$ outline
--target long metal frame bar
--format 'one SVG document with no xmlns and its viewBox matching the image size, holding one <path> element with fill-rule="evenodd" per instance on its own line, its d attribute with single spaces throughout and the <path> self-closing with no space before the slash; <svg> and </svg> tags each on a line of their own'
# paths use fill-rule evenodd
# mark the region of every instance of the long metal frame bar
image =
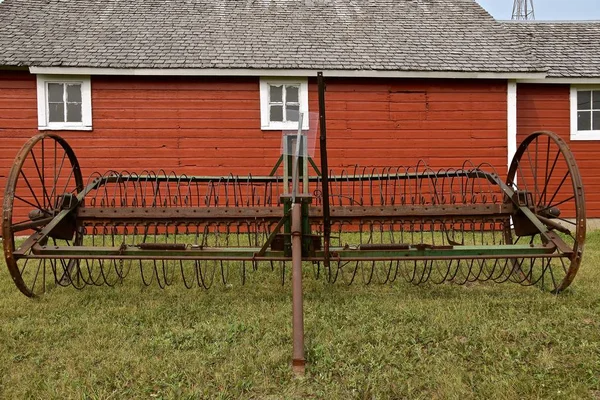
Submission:
<svg viewBox="0 0 600 400">
<path fill-rule="evenodd" d="M 109 221 L 120 222 L 139 221 L 150 222 L 173 221 L 181 222 L 192 221 L 211 221 L 242 220 L 246 218 L 276 221 L 281 219 L 282 207 L 256 207 L 234 208 L 219 207 L 207 208 L 147 208 L 125 207 L 104 207 L 100 208 L 82 208 L 77 211 L 77 218 L 83 223 Z M 495 217 L 510 216 L 516 209 L 510 204 L 493 204 L 479 205 L 447 205 L 422 207 L 402 205 L 394 206 L 335 206 L 330 208 L 332 221 L 356 218 L 387 218 L 398 219 L 402 216 L 406 218 L 425 217 L 432 218 L 453 217 L 482 217 L 486 216 Z M 321 220 L 322 215 L 322 208 L 317 206 L 309 208 L 309 218 Z"/>
<path fill-rule="evenodd" d="M 178 260 L 229 260 L 250 261 L 254 260 L 269 261 L 291 261 L 292 257 L 285 257 L 283 251 L 267 250 L 262 257 L 257 255 L 261 248 L 255 247 L 241 247 L 215 248 L 190 246 L 184 250 L 150 249 L 142 249 L 135 245 L 107 246 L 100 247 L 80 246 L 57 246 L 36 244 L 32 248 L 33 254 L 26 257 L 35 258 L 47 258 L 51 257 L 70 259 L 103 259 Z M 537 257 L 541 255 L 549 255 L 558 248 L 552 243 L 535 246 L 528 245 L 444 246 L 434 246 L 430 248 L 408 245 L 408 249 L 396 250 L 383 250 L 347 249 L 343 247 L 330 248 L 331 256 L 344 261 L 354 261 L 365 260 L 369 261 L 388 260 L 437 260 L 463 258 L 468 259 L 492 259 Z M 316 251 L 315 257 L 302 257 L 306 261 L 323 261 L 324 251 Z M 558 257 L 565 256 L 559 253 Z"/>
<path fill-rule="evenodd" d="M 65 258 L 100 258 L 151 257 L 147 259 L 186 257 L 184 258 L 211 259 L 218 257 L 229 257 L 233 259 L 246 260 L 254 259 L 260 250 L 263 260 L 288 259 L 275 252 L 252 248 L 209 251 L 205 250 L 190 249 L 178 255 L 170 251 L 124 249 L 120 247 L 105 248 L 77 246 L 40 246 L 39 244 L 69 213 L 74 212 L 85 221 L 121 221 L 142 220 L 146 222 L 175 221 L 183 222 L 187 220 L 202 221 L 248 218 L 265 219 L 280 221 L 281 215 L 274 214 L 280 207 L 259 207 L 242 209 L 221 207 L 205 208 L 117 208 L 82 208 L 75 210 L 62 210 L 40 231 L 33 234 L 14 252 L 15 258 L 30 257 L 27 253 L 35 246 L 34 253 L 45 256 L 55 256 Z M 376 206 L 334 207 L 331 211 L 331 219 L 351 219 L 355 216 L 360 217 L 371 216 L 375 218 L 395 218 L 426 217 L 437 223 L 436 217 L 440 219 L 450 216 L 479 217 L 488 216 L 498 218 L 500 212 L 507 217 L 518 208 L 535 226 L 547 244 L 552 242 L 552 246 L 517 246 L 513 245 L 497 246 L 475 246 L 474 250 L 465 246 L 456 246 L 442 251 L 450 252 L 442 254 L 436 249 L 425 250 L 370 252 L 361 249 L 361 259 L 373 259 L 373 257 L 386 257 L 386 259 L 438 259 L 442 257 L 461 258 L 489 254 L 494 254 L 504 257 L 520 257 L 551 252 L 558 248 L 562 252 L 561 256 L 570 256 L 568 248 L 559 236 L 552 233 L 542 221 L 527 207 L 516 203 L 514 190 L 499 179 L 497 175 L 479 171 L 474 172 L 456 171 L 456 176 L 469 176 L 485 178 L 499 186 L 509 200 L 503 204 L 495 204 L 471 206 L 457 205 L 429 205 L 427 209 L 417 206 Z M 88 193 L 109 182 L 116 182 L 123 178 L 119 176 L 96 179 L 77 195 L 77 200 L 80 204 Z M 329 252 L 347 260 L 357 260 L 350 250 L 330 248 Z M 328 252 L 317 252 L 314 257 L 304 259 L 308 261 L 322 260 L 328 257 Z M 309 217 L 314 220 L 322 216 L 317 209 L 309 209 Z M 207 177 L 193 177 L 189 179 L 206 180 L 216 179 Z M 160 177 L 160 181 L 167 181 L 169 177 Z M 271 181 L 274 177 L 261 177 Z"/>
</svg>

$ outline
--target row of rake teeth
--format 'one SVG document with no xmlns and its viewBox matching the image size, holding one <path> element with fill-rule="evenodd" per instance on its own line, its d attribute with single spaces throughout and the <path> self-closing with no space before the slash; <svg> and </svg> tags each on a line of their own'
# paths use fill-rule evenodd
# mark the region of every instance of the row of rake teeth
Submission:
<svg viewBox="0 0 600 400">
<path fill-rule="evenodd" d="M 415 168 L 396 167 L 343 169 L 335 176 L 331 170 L 329 181 L 330 204 L 334 206 L 351 206 L 487 204 L 499 204 L 505 200 L 501 190 L 491 177 L 499 176 L 490 164 L 475 165 L 467 160 L 461 168 L 435 170 L 420 161 Z M 161 171 L 136 173 L 110 171 L 104 174 L 96 173 L 89 177 L 88 184 L 96 182 L 97 188 L 86 196 L 85 207 L 143 207 L 148 208 L 171 207 L 280 207 L 285 181 L 282 177 L 240 177 L 232 174 L 221 178 L 200 178 Z M 399 275 L 412 284 L 451 282 L 461 284 L 478 281 L 513 282 L 530 285 L 542 279 L 550 265 L 544 258 L 484 260 L 358 261 L 332 262 L 329 271 L 324 271 L 320 262 L 313 263 L 316 276 L 325 275 L 328 282 L 334 283 L 340 278 L 350 285 L 359 275 L 364 284 L 394 282 Z M 56 282 L 77 287 L 88 285 L 113 285 L 126 277 L 134 264 L 138 263 L 143 284 L 150 285 L 155 280 L 161 288 L 174 283 L 177 269 L 185 287 L 200 286 L 208 289 L 216 280 L 228 285 L 232 264 L 239 264 L 241 284 L 245 282 L 247 272 L 258 268 L 258 262 L 221 260 L 213 261 L 183 261 L 82 260 L 69 262 L 62 275 L 56 272 L 58 264 L 54 264 Z M 132 226 L 107 224 L 86 226 L 85 236 L 92 235 L 93 245 L 117 245 L 129 235 L 143 235 L 142 242 L 177 241 L 177 235 L 194 235 L 194 245 L 207 245 L 206 235 L 213 235 L 211 246 L 261 245 L 273 230 L 274 222 L 239 221 L 209 225 L 201 223 L 179 223 L 175 220 L 171 225 L 140 221 Z M 444 219 L 426 222 L 407 219 L 401 221 L 363 220 L 359 217 L 347 223 L 353 234 L 358 234 L 360 243 L 374 243 L 382 240 L 384 234 L 401 243 L 407 237 L 411 241 L 465 244 L 465 240 L 485 244 L 504 244 L 503 222 Z M 313 196 L 313 206 L 323 204 L 320 176 L 310 179 L 309 191 Z M 341 247 L 347 226 L 339 222 L 331 228 Z M 286 262 L 265 262 L 273 271 L 278 263 L 281 267 L 282 284 L 285 280 Z M 432 226 L 443 226 L 443 236 L 437 238 Z M 313 225 L 313 233 L 322 234 L 322 225 Z M 541 273 L 534 276 L 533 270 L 541 261 Z"/>
<path fill-rule="evenodd" d="M 95 173 L 88 178 L 87 184 L 97 184 L 98 188 L 86 196 L 86 206 L 91 207 L 272 207 L 281 206 L 281 197 L 284 193 L 284 180 L 281 176 L 257 177 L 250 175 L 243 177 L 233 175 L 217 178 L 178 175 L 161 170 L 136 173 L 110 171 L 103 174 Z M 421 162 L 414 168 L 397 167 L 369 168 L 355 166 L 351 173 L 345 168 L 335 175 L 332 169 L 329 179 L 330 205 L 347 205 L 370 206 L 380 205 L 473 204 L 496 204 L 503 201 L 503 196 L 497 185 L 489 181 L 486 176 L 498 176 L 489 163 L 475 166 L 466 161 L 462 168 L 433 170 Z M 317 176 L 310 179 L 309 191 L 314 197 L 313 205 L 322 205 L 321 178 Z"/>
<path fill-rule="evenodd" d="M 356 248 L 361 244 L 388 243 L 392 244 L 407 243 L 424 243 L 432 245 L 458 245 L 471 244 L 492 245 L 505 244 L 505 220 L 496 218 L 482 219 L 451 218 L 445 219 L 378 219 L 357 217 L 332 223 L 332 245 Z M 177 243 L 197 247 L 261 247 L 273 232 L 277 222 L 258 219 L 240 219 L 235 221 L 205 223 L 201 222 L 169 223 L 145 222 L 135 222 L 131 224 L 106 222 L 102 223 L 93 223 L 82 227 L 80 232 L 90 246 L 135 246 L 141 243 Z M 322 225 L 315 223 L 311 225 L 311 233 L 323 237 Z"/>
<path fill-rule="evenodd" d="M 363 261 L 333 262 L 333 268 L 325 274 L 328 281 L 334 282 L 341 276 L 350 274 L 351 278 L 342 280 L 353 283 L 358 273 L 362 277 L 363 283 L 369 284 L 375 275 L 379 283 L 394 282 L 400 271 L 406 280 L 414 284 L 419 284 L 429 281 L 440 283 L 448 281 L 462 284 L 475 281 L 489 281 L 502 282 L 510 279 L 526 285 L 536 281 L 531 277 L 527 278 L 522 265 L 524 260 L 517 261 L 501 260 L 456 260 L 446 261 L 433 260 L 427 261 L 375 261 L 371 262 Z M 98 285 L 105 284 L 114 285 L 105 279 L 113 271 L 115 280 L 122 280 L 128 272 L 132 264 L 139 263 L 143 283 L 148 285 L 155 280 L 160 287 L 170 285 L 176 270 L 181 269 L 181 279 L 187 288 L 194 286 L 189 282 L 195 282 L 202 287 L 209 288 L 212 284 L 215 274 L 214 269 L 218 270 L 224 284 L 228 284 L 229 269 L 234 261 L 174 261 L 170 260 L 144 261 L 96 261 L 83 260 L 87 270 L 88 277 L 93 275 L 92 271 L 100 267 L 100 272 L 96 272 L 98 279 L 78 277 L 79 282 Z M 342 245 L 342 237 L 353 239 L 362 244 L 382 243 L 388 238 L 393 243 L 413 242 L 436 244 L 448 244 L 451 239 L 473 244 L 505 244 L 502 220 L 487 220 L 477 221 L 461 221 L 472 230 L 448 231 L 444 235 L 434 231 L 395 232 L 395 241 L 393 235 L 380 236 L 383 233 L 370 229 L 360 232 L 345 233 L 341 224 L 335 232 Z M 132 236 L 113 227 L 104 224 L 100 230 L 97 226 L 85 228 L 91 231 L 83 236 L 91 237 L 92 245 L 105 245 L 118 246 L 123 243 L 135 244 L 137 238 L 135 229 Z M 230 234 L 213 234 L 211 244 L 217 246 L 240 245 L 240 238 Z M 250 261 L 237 261 L 240 267 L 241 282 L 245 282 L 247 269 L 257 269 L 259 263 Z M 197 245 L 208 245 L 208 240 L 197 235 L 193 242 Z M 178 242 L 176 233 L 171 233 L 169 243 Z M 206 264 L 212 264 L 213 272 L 206 274 Z M 315 263 L 317 278 L 321 269 L 321 263 Z M 253 242 L 262 243 L 257 238 L 249 239 L 245 244 Z M 267 262 L 273 270 L 277 262 Z M 493 227 L 492 231 L 481 228 L 486 225 Z M 195 263 L 191 273 L 189 271 L 190 263 Z M 154 237 L 156 244 L 156 238 L 165 236 L 157 233 Z M 180 243 L 190 238 L 182 237 Z M 268 232 L 264 232 L 261 236 L 265 238 Z M 139 242 L 148 242 L 146 237 Z M 283 273 L 286 264 L 281 264 Z M 245 236 L 250 232 L 241 232 Z M 513 273 L 520 270 L 518 276 Z M 412 271 L 405 270 L 412 266 Z M 406 267 L 399 270 L 400 265 Z"/>
<path fill-rule="evenodd" d="M 450 260 L 408 261 L 358 261 L 332 262 L 327 272 L 320 262 L 313 263 L 314 276 L 318 279 L 323 275 L 327 282 L 333 284 L 340 280 L 343 284 L 351 285 L 359 279 L 364 285 L 374 284 L 393 284 L 399 277 L 414 285 L 424 284 L 428 282 L 436 284 L 449 283 L 460 285 L 478 282 L 491 282 L 498 283 L 511 282 L 525 286 L 536 285 L 545 279 L 554 280 L 550 258 L 539 257 L 528 259 L 465 260 L 457 259 Z M 151 286 L 155 281 L 160 288 L 174 285 L 177 273 L 185 287 L 190 289 L 196 286 L 207 289 L 218 283 L 228 286 L 232 284 L 232 264 L 237 263 L 239 270 L 238 280 L 244 286 L 249 271 L 257 271 L 260 264 L 265 265 L 273 271 L 279 266 L 281 275 L 281 285 L 285 284 L 286 270 L 290 266 L 290 262 L 224 261 L 215 260 L 201 261 L 183 261 L 81 260 L 72 262 L 59 268 L 56 262 L 51 262 L 56 283 L 62 286 L 73 286 L 80 290 L 87 286 L 113 286 L 124 281 L 133 267 L 139 267 L 141 280 L 145 286 Z"/>
</svg>

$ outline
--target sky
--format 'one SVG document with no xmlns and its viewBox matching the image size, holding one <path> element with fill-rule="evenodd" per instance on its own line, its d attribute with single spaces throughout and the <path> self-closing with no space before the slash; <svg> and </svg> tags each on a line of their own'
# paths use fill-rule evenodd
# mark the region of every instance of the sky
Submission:
<svg viewBox="0 0 600 400">
<path fill-rule="evenodd" d="M 600 20 L 600 0 L 532 0 L 534 8 L 535 16 L 535 20 Z M 510 20 L 512 15 L 512 9 L 514 0 L 475 0 L 493 16 L 497 19 L 502 20 Z"/>
</svg>

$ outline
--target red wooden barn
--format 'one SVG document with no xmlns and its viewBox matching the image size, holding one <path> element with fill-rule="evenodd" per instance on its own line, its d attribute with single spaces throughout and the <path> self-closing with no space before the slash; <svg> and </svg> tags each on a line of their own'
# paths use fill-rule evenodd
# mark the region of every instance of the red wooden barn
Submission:
<svg viewBox="0 0 600 400">
<path fill-rule="evenodd" d="M 493 163 L 503 175 L 519 140 L 532 130 L 551 129 L 568 139 L 579 162 L 587 192 L 588 217 L 600 217 L 600 190 L 595 154 L 600 145 L 600 23 L 505 23 L 496 21 L 473 0 L 100 0 L 5 0 L 0 5 L 0 187 L 4 187 L 6 176 L 20 146 L 37 131 L 56 130 L 74 147 L 85 176 L 95 171 L 162 169 L 195 175 L 268 173 L 280 154 L 281 129 L 296 128 L 299 110 L 310 114 L 305 128 L 314 123 L 317 106 L 316 73 L 322 70 L 327 80 L 328 137 L 330 165 L 414 166 L 421 158 L 434 167 L 461 166 L 464 160 Z"/>
</svg>

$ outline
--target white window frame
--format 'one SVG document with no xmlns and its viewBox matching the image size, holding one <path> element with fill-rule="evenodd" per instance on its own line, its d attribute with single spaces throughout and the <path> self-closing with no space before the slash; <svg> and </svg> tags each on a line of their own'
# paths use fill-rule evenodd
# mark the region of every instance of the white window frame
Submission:
<svg viewBox="0 0 600 400">
<path fill-rule="evenodd" d="M 89 76 L 73 76 L 51 75 L 37 75 L 37 95 L 38 117 L 38 130 L 82 130 L 87 131 L 92 130 L 91 81 Z M 49 115 L 48 108 L 48 92 L 47 88 L 49 83 L 77 83 L 81 84 L 82 108 L 82 122 L 48 122 Z"/>
<path fill-rule="evenodd" d="M 570 126 L 571 130 L 570 137 L 571 140 L 600 140 L 600 130 L 578 131 L 578 107 L 577 94 L 579 90 L 588 90 L 600 91 L 600 85 L 571 85 L 570 94 Z"/>
<path fill-rule="evenodd" d="M 269 88 L 270 85 L 299 85 L 299 94 L 300 112 L 304 113 L 303 119 L 302 130 L 309 130 L 308 89 L 308 78 L 293 78 L 287 79 L 262 77 L 264 78 L 260 78 L 260 96 L 261 118 L 261 130 L 298 130 L 298 123 L 293 121 L 285 122 L 274 122 L 270 121 L 269 102 L 270 93 Z"/>
</svg>

